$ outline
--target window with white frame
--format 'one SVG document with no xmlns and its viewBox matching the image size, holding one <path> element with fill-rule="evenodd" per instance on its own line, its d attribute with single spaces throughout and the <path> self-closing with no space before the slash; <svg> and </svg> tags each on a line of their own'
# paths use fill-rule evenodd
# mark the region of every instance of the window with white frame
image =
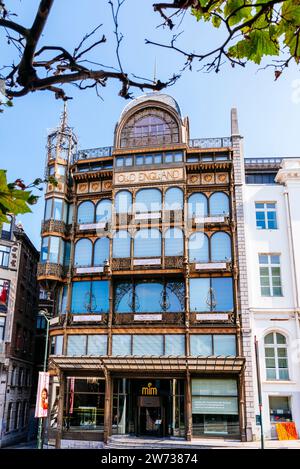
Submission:
<svg viewBox="0 0 300 469">
<path fill-rule="evenodd" d="M 266 380 L 288 380 L 289 378 L 288 364 L 287 349 L 286 337 L 284 335 L 277 332 L 272 332 L 265 336 L 264 343 L 265 354 L 266 376 Z"/>
<path fill-rule="evenodd" d="M 257 229 L 278 229 L 277 223 L 277 219 L 276 202 L 255 202 L 256 218 L 256 225 Z"/>
<path fill-rule="evenodd" d="M 279 254 L 259 254 L 260 283 L 261 287 L 261 295 L 268 297 L 276 297 L 283 296 L 282 291 L 281 279 L 280 256 Z"/>
</svg>

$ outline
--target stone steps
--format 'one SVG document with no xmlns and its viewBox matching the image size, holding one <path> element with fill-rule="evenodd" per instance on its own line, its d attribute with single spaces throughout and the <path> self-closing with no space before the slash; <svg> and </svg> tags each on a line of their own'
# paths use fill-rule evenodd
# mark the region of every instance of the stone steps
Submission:
<svg viewBox="0 0 300 469">
<path fill-rule="evenodd" d="M 225 442 L 221 442 L 223 443 L 219 445 L 217 440 L 209 445 L 204 443 L 199 442 L 195 443 L 184 440 L 159 439 L 144 438 L 121 436 L 112 436 L 104 447 L 104 448 L 109 449 L 167 449 L 186 449 L 190 450 L 226 448 L 240 448 L 239 443 L 232 442 L 227 446 Z"/>
</svg>

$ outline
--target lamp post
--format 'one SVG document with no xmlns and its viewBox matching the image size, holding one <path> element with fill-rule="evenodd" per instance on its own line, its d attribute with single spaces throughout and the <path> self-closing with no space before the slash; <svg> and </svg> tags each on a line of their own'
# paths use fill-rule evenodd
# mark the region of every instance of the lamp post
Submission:
<svg viewBox="0 0 300 469">
<path fill-rule="evenodd" d="M 44 352 L 43 371 L 44 372 L 46 372 L 47 368 L 48 345 L 49 339 L 49 330 L 50 320 L 47 315 L 45 311 L 41 310 L 40 312 L 39 310 L 39 316 L 43 316 L 46 321 L 46 339 Z M 43 449 L 43 440 L 42 436 L 43 424 L 43 418 L 45 417 L 39 417 L 38 429 L 37 440 L 37 449 Z"/>
</svg>

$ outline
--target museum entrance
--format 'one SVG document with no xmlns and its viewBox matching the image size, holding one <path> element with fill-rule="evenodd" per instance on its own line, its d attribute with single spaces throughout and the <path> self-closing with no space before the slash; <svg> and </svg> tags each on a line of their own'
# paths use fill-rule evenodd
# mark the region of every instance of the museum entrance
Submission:
<svg viewBox="0 0 300 469">
<path fill-rule="evenodd" d="M 158 379 L 154 378 L 142 379 L 129 379 L 121 378 L 119 379 L 114 379 L 113 386 L 112 434 L 130 434 L 143 437 L 150 437 L 185 436 L 184 405 L 184 380 L 178 379 Z"/>
</svg>

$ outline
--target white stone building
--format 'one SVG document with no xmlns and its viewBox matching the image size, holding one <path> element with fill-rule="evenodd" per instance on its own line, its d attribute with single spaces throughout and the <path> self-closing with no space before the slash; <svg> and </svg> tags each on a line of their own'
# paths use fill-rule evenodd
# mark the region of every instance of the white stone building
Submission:
<svg viewBox="0 0 300 469">
<path fill-rule="evenodd" d="M 276 422 L 294 421 L 300 435 L 300 330 L 299 323 L 300 253 L 300 159 L 294 158 L 281 159 L 264 158 L 262 159 L 245 159 L 246 183 L 244 187 L 244 202 L 247 268 L 249 291 L 249 307 L 252 335 L 252 351 L 254 376 L 255 414 L 259 415 L 254 342 L 256 337 L 258 343 L 262 397 L 262 409 L 264 434 L 266 438 L 277 438 Z M 256 426 L 254 433 L 259 439 L 260 427 Z"/>
</svg>

